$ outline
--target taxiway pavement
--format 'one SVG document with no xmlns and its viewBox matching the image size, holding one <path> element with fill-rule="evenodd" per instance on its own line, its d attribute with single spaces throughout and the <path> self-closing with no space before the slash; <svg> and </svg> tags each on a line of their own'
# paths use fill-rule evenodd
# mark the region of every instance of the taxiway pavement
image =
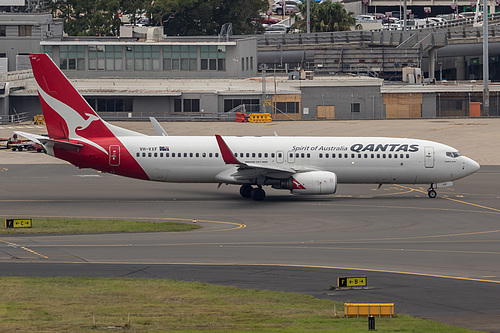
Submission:
<svg viewBox="0 0 500 333">
<path fill-rule="evenodd" d="M 65 163 L 45 164 L 46 157 L 37 153 L 0 151 L 0 217 L 59 217 L 124 218 L 163 221 L 191 221 L 195 218 L 204 228 L 196 231 L 183 233 L 159 233 L 9 236 L 0 235 L 0 274 L 6 276 L 28 275 L 43 276 L 122 276 L 184 279 L 242 287 L 299 292 L 340 301 L 371 302 L 395 302 L 396 311 L 447 322 L 464 327 L 491 332 L 500 331 L 500 311 L 497 304 L 500 291 L 500 228 L 498 223 L 500 214 L 500 166 L 483 165 L 479 172 L 456 182 L 454 187 L 439 190 L 437 199 L 427 198 L 426 187 L 408 186 L 340 185 L 335 196 L 291 196 L 286 191 L 270 190 L 264 203 L 241 199 L 236 186 L 223 186 L 219 190 L 215 184 L 170 184 L 146 182 L 76 168 Z M 337 277 L 367 275 L 370 290 L 327 290 L 336 284 Z M 462 147 L 463 137 L 450 144 L 470 156 Z M 21 163 L 5 163 L 13 153 Z M 493 145 L 483 138 L 484 145 Z M 495 160 L 485 155 L 479 158 Z"/>
</svg>

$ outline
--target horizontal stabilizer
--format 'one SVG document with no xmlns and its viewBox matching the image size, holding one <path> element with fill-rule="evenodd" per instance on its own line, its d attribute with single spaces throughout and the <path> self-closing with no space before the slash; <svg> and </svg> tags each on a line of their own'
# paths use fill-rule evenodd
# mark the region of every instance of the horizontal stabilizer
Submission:
<svg viewBox="0 0 500 333">
<path fill-rule="evenodd" d="M 45 136 L 38 135 L 19 131 L 15 131 L 15 133 L 24 137 L 36 143 L 42 144 L 46 148 L 50 148 L 54 147 L 65 150 L 76 150 L 84 146 L 78 143 L 74 143 L 66 141 L 51 139 Z"/>
</svg>

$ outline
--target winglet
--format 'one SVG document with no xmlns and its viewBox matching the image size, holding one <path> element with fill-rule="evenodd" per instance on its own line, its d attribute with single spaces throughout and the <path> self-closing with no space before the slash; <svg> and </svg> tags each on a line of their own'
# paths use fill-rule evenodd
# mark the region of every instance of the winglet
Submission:
<svg viewBox="0 0 500 333">
<path fill-rule="evenodd" d="M 237 165 L 243 164 L 235 158 L 234 154 L 232 152 L 223 139 L 220 135 L 216 134 L 215 136 L 221 153 L 224 161 L 227 164 L 239 164 Z"/>
<path fill-rule="evenodd" d="M 149 117 L 150 120 L 157 136 L 168 136 L 167 132 L 166 132 L 156 119 L 153 117 Z"/>
</svg>

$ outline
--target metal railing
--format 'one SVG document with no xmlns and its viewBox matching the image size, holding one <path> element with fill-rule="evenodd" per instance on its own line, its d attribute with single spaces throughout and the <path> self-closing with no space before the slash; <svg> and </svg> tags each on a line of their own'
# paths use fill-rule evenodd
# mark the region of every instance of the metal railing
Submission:
<svg viewBox="0 0 500 333">
<path fill-rule="evenodd" d="M 149 117 L 153 117 L 160 121 L 234 121 L 236 116 L 234 113 L 229 114 L 225 113 L 216 114 L 212 113 L 190 113 L 186 112 L 178 113 L 163 113 L 141 112 L 98 112 L 100 117 L 107 121 L 149 121 Z"/>
<path fill-rule="evenodd" d="M 22 112 L 24 113 L 18 113 L 11 115 L 0 115 L 0 124 L 17 123 L 23 122 L 27 120 L 28 120 L 28 113 L 26 112 Z"/>
</svg>

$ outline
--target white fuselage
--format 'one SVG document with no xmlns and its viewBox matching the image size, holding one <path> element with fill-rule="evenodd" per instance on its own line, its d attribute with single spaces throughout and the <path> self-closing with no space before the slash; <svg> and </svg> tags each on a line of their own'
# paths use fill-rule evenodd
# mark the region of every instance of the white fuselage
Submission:
<svg viewBox="0 0 500 333">
<path fill-rule="evenodd" d="M 480 166 L 471 159 L 460 155 L 456 149 L 446 145 L 430 141 L 413 139 L 366 137 L 234 137 L 224 136 L 224 140 L 239 162 L 273 168 L 290 168 L 298 173 L 314 170 L 330 171 L 337 175 L 339 183 L 385 183 L 416 184 L 437 183 L 455 180 L 466 176 L 478 170 Z M 209 182 L 243 184 L 249 181 L 239 181 L 230 177 L 231 173 L 236 172 L 238 165 L 225 164 L 215 137 L 170 136 L 119 137 L 119 139 L 151 179 L 156 181 L 202 183 Z"/>
</svg>

